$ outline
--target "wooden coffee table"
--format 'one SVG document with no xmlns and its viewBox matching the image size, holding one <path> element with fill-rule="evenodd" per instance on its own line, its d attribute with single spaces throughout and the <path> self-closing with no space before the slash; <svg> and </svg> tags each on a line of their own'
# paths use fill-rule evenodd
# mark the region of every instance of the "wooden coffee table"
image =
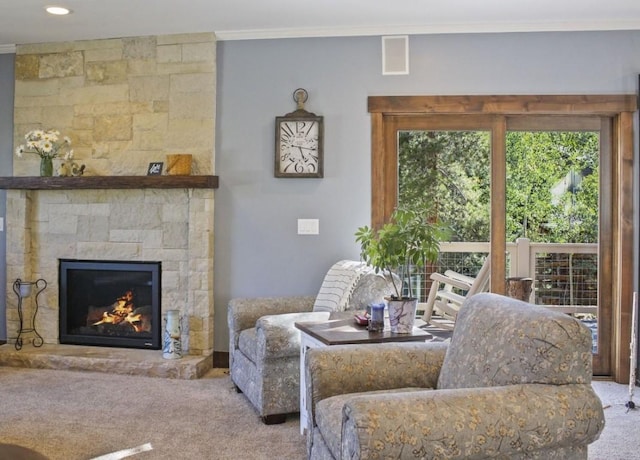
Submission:
<svg viewBox="0 0 640 460">
<path fill-rule="evenodd" d="M 369 332 L 366 326 L 357 325 L 352 315 L 346 319 L 338 319 L 325 322 L 296 322 L 295 327 L 301 331 L 300 370 L 300 432 L 304 435 L 307 426 L 308 416 L 306 409 L 306 385 L 305 366 L 306 354 L 309 349 L 337 345 L 383 343 L 394 342 L 424 342 L 433 338 L 432 334 L 414 326 L 412 333 L 408 334 L 391 333 L 387 319 L 385 323 L 385 329 L 381 332 Z"/>
</svg>

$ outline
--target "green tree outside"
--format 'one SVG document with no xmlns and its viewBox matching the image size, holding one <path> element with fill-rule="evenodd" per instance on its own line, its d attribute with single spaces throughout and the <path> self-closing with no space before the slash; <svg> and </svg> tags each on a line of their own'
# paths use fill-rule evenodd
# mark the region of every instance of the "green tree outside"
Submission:
<svg viewBox="0 0 640 460">
<path fill-rule="evenodd" d="M 490 181 L 490 136 L 488 132 L 446 131 L 409 131 L 399 133 L 399 203 L 426 203 L 432 211 L 431 219 L 436 219 L 450 228 L 450 241 L 489 241 Z"/>
<path fill-rule="evenodd" d="M 508 132 L 507 137 L 507 197 L 506 228 L 507 240 L 512 242 L 521 237 L 526 237 L 535 242 L 567 243 L 595 243 L 598 235 L 599 143 L 598 132 L 545 132 Z M 406 131 L 399 134 L 399 203 L 424 202 L 429 203 L 432 214 L 429 218 L 438 220 L 451 228 L 451 241 L 488 241 L 490 212 L 490 133 L 481 131 Z"/>
<path fill-rule="evenodd" d="M 526 237 L 535 242 L 564 243 L 596 243 L 598 238 L 599 138 L 598 133 L 588 132 L 508 132 L 507 137 L 507 240 L 512 241 L 520 237 Z"/>
</svg>

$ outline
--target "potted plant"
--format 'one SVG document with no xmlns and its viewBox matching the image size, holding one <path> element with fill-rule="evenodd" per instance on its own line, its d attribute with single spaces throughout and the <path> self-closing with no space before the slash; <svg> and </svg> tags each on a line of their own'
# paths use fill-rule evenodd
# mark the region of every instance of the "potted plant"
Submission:
<svg viewBox="0 0 640 460">
<path fill-rule="evenodd" d="M 416 268 L 437 260 L 440 248 L 439 243 L 446 235 L 444 227 L 438 223 L 429 221 L 430 212 L 427 206 L 401 206 L 395 209 L 389 221 L 376 231 L 368 226 L 359 227 L 355 235 L 361 246 L 361 258 L 375 268 L 376 272 L 381 271 L 391 279 L 395 294 L 388 299 L 390 324 L 392 332 L 407 333 L 412 331 L 418 299 L 413 295 L 411 277 Z M 405 280 L 407 288 L 404 296 Z"/>
</svg>

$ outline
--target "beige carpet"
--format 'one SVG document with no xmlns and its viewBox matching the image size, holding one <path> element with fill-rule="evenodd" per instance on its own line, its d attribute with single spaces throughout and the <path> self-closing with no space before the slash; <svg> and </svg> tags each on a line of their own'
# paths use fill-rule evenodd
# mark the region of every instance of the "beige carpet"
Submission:
<svg viewBox="0 0 640 460">
<path fill-rule="evenodd" d="M 299 433 L 299 419 L 295 416 L 282 425 L 265 426 L 244 396 L 235 392 L 227 375 L 215 370 L 196 380 L 185 380 L 105 374 L 101 373 L 0 367 L 0 443 L 16 444 L 34 449 L 54 460 L 86 460 L 117 451 L 150 443 L 153 450 L 133 455 L 130 459 L 221 459 L 305 459 L 305 439 Z"/>
<path fill-rule="evenodd" d="M 634 386 L 634 395 L 630 399 L 629 386 L 605 381 L 598 381 L 593 383 L 593 387 L 603 403 L 605 418 L 605 427 L 599 439 L 589 446 L 589 460 L 640 460 L 640 387 Z M 631 399 L 637 408 L 629 411 L 625 406 Z"/>
<path fill-rule="evenodd" d="M 54 460 L 88 460 L 117 451 L 151 444 L 152 449 L 127 458 L 134 460 L 154 459 L 227 460 L 292 460 L 305 459 L 305 440 L 299 433 L 298 417 L 289 418 L 285 424 L 264 426 L 244 396 L 235 392 L 228 376 L 220 370 L 214 370 L 197 380 L 168 379 L 87 372 L 0 367 L 0 443 L 16 444 L 34 449 Z M 628 386 L 605 382 L 595 382 L 594 386 L 605 407 L 606 427 L 599 440 L 590 447 L 589 460 L 640 459 L 640 408 L 627 412 L 624 404 L 629 401 Z M 640 402 L 640 389 L 636 388 L 634 402 Z"/>
</svg>

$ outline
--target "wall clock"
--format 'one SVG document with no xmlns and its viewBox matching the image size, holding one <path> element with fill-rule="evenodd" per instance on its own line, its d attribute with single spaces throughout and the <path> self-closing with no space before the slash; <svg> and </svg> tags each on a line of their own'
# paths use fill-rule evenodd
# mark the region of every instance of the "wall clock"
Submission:
<svg viewBox="0 0 640 460">
<path fill-rule="evenodd" d="M 308 98 L 308 92 L 300 87 L 294 91 L 293 97 L 297 104 L 297 110 L 282 116 L 276 117 L 275 130 L 275 177 L 286 178 L 323 178 L 323 117 L 304 110 L 304 104 Z"/>
</svg>

